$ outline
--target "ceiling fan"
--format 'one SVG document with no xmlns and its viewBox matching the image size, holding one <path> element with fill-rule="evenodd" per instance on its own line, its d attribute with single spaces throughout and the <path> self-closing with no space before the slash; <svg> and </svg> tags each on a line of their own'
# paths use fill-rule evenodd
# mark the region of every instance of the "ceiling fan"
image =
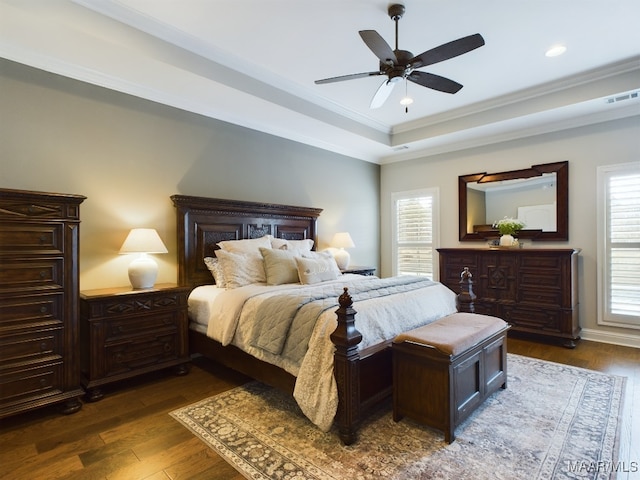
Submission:
<svg viewBox="0 0 640 480">
<path fill-rule="evenodd" d="M 316 84 L 332 83 L 366 77 L 385 75 L 388 77 L 380 86 L 373 97 L 370 105 L 372 109 L 382 106 L 391 93 L 395 84 L 403 80 L 407 80 L 422 86 L 447 93 L 454 94 L 462 88 L 461 84 L 442 76 L 415 70 L 422 67 L 434 64 L 466 53 L 484 45 L 484 38 L 479 34 L 471 35 L 446 43 L 415 56 L 411 52 L 398 49 L 398 22 L 405 13 L 405 5 L 397 4 L 389 5 L 388 14 L 395 23 L 395 50 L 391 49 L 387 42 L 374 30 L 365 30 L 359 31 L 361 38 L 369 48 L 380 60 L 380 67 L 378 71 L 359 73 L 317 80 Z"/>
</svg>

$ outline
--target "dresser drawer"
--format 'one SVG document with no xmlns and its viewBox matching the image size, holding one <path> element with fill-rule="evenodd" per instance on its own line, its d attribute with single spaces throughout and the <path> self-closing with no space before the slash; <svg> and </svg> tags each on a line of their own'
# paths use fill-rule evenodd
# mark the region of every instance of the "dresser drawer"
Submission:
<svg viewBox="0 0 640 480">
<path fill-rule="evenodd" d="M 5 369 L 0 370 L 0 391 L 2 391 L 2 400 L 0 400 L 0 406 L 8 405 L 29 400 L 32 397 L 41 397 L 50 394 L 52 395 L 60 392 L 62 388 L 62 379 L 63 363 L 61 360 L 40 365 L 30 365 L 25 367 L 5 370 Z"/>
<path fill-rule="evenodd" d="M 64 260 L 60 258 L 10 258 L 8 259 L 3 259 L 0 265 L 0 289 L 16 291 L 16 290 L 40 288 L 63 288 L 64 274 Z"/>
<path fill-rule="evenodd" d="M 54 223 L 50 224 L 40 224 L 18 223 L 4 222 L 0 231 L 0 253 L 31 253 L 40 254 L 45 253 L 58 254 L 62 254 L 64 249 L 63 234 L 63 225 Z"/>
<path fill-rule="evenodd" d="M 542 305 L 555 306 L 562 305 L 562 291 L 553 289 L 547 290 L 530 287 L 518 290 L 518 295 L 517 299 L 519 303 L 526 303 L 534 305 Z"/>
<path fill-rule="evenodd" d="M 500 317 L 517 328 L 534 330 L 541 333 L 548 332 L 560 332 L 562 323 L 562 312 L 559 310 L 539 308 L 528 308 L 520 306 L 503 306 Z"/>
<path fill-rule="evenodd" d="M 65 295 L 62 292 L 54 293 L 34 295 L 24 295 L 17 297 L 4 297 L 0 303 L 0 328 L 4 331 L 11 329 L 20 329 L 29 328 L 46 325 L 61 324 L 63 317 L 63 308 Z"/>
<path fill-rule="evenodd" d="M 558 270 L 546 270 L 542 269 L 538 270 L 520 269 L 518 277 L 518 285 L 520 289 L 528 288 L 532 287 L 536 289 L 544 288 L 545 289 L 555 289 L 560 290 L 562 287 L 562 273 Z"/>
<path fill-rule="evenodd" d="M 63 350 L 63 330 L 61 325 L 57 328 L 35 330 L 24 333 L 9 335 L 5 334 L 0 339 L 0 361 L 4 367 L 10 363 L 27 362 L 31 362 L 48 357 L 56 356 L 61 357 Z"/>
</svg>

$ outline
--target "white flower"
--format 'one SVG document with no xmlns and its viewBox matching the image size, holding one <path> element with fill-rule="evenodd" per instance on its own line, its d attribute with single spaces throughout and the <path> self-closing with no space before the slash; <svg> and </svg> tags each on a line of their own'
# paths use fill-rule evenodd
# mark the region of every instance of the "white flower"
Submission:
<svg viewBox="0 0 640 480">
<path fill-rule="evenodd" d="M 511 218 L 505 217 L 503 219 L 498 221 L 493 224 L 493 227 L 498 229 L 501 235 L 512 235 L 516 233 L 525 227 L 525 223 L 519 220 Z"/>
</svg>

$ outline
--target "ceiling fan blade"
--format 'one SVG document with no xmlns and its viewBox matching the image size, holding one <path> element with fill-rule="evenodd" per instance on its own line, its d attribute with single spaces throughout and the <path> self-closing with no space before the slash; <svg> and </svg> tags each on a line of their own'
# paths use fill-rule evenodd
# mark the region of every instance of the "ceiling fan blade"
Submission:
<svg viewBox="0 0 640 480">
<path fill-rule="evenodd" d="M 385 80 L 380 86 L 374 95 L 371 101 L 370 105 L 370 109 L 375 109 L 381 107 L 386 101 L 390 95 L 396 83 Z"/>
<path fill-rule="evenodd" d="M 412 68 L 418 68 L 440 62 L 466 53 L 482 46 L 486 43 L 481 34 L 476 34 L 458 39 L 444 44 L 424 52 L 410 60 L 410 64 Z"/>
<path fill-rule="evenodd" d="M 395 53 L 384 39 L 374 30 L 363 30 L 358 32 L 362 39 L 370 49 L 383 63 L 387 64 L 391 63 L 396 65 L 397 61 Z"/>
<path fill-rule="evenodd" d="M 454 94 L 464 86 L 450 79 L 433 74 L 419 71 L 414 71 L 406 78 L 409 80 L 422 86 L 447 93 Z"/>
<path fill-rule="evenodd" d="M 377 72 L 367 72 L 347 75 L 327 78 L 315 81 L 314 84 L 322 84 L 338 82 L 348 80 L 362 78 L 366 77 L 383 75 L 384 72 L 375 71 Z"/>
</svg>

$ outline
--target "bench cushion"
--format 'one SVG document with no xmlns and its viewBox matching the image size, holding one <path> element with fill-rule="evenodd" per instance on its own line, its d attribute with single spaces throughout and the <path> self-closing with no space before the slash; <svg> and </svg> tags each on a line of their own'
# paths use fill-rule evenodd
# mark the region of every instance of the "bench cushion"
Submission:
<svg viewBox="0 0 640 480">
<path fill-rule="evenodd" d="M 433 347 L 444 354 L 454 356 L 464 352 L 470 348 L 508 326 L 502 319 L 496 317 L 478 314 L 460 312 L 439 319 L 429 324 L 401 334 L 394 339 L 394 343 L 409 342 Z"/>
</svg>

